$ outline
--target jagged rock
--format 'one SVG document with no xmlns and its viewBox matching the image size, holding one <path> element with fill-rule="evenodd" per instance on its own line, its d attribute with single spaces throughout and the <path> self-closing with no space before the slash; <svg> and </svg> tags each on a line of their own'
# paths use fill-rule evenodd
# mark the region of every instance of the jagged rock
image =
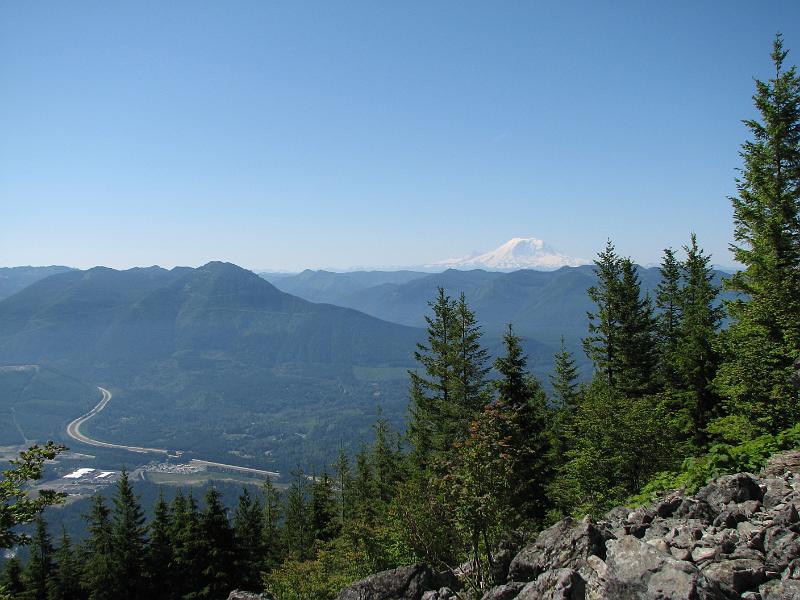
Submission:
<svg viewBox="0 0 800 600">
<path fill-rule="evenodd" d="M 584 600 L 586 590 L 584 581 L 577 571 L 570 569 L 557 569 L 546 571 L 539 575 L 536 580 L 527 584 L 517 596 L 517 600 Z"/>
<path fill-rule="evenodd" d="M 427 566 L 415 565 L 384 571 L 373 575 L 342 590 L 336 600 L 421 600 L 423 593 L 433 588 L 435 581 L 434 573 Z"/>
<path fill-rule="evenodd" d="M 227 600 L 273 600 L 272 596 L 265 593 L 256 593 L 238 590 L 234 590 L 230 592 Z"/>
<path fill-rule="evenodd" d="M 494 587 L 489 590 L 483 595 L 482 600 L 512 600 L 516 598 L 525 585 L 523 582 L 511 582 L 510 583 Z"/>
<path fill-rule="evenodd" d="M 671 517 L 681 505 L 684 499 L 684 494 L 682 490 L 675 490 L 662 497 L 653 505 L 653 509 L 658 517 L 665 518 Z"/>
<path fill-rule="evenodd" d="M 454 591 L 447 587 L 443 587 L 438 590 L 427 591 L 423 593 L 421 600 L 458 600 L 458 595 Z"/>
<path fill-rule="evenodd" d="M 748 559 L 734 559 L 711 563 L 702 569 L 702 573 L 710 580 L 715 582 L 723 589 L 740 594 L 745 591 L 756 588 L 765 581 L 765 570 L 763 561 Z"/>
<path fill-rule="evenodd" d="M 702 600 L 722 600 L 724 596 L 715 583 L 709 581 L 693 564 L 686 561 L 680 561 L 667 554 L 663 553 L 633 536 L 626 536 L 618 540 L 608 541 L 607 566 L 605 592 L 605 598 L 617 600 L 683 600 L 687 599 Z"/>
<path fill-rule="evenodd" d="M 766 554 L 766 565 L 769 571 L 781 572 L 786 568 L 792 560 L 800 555 L 800 537 L 792 531 L 779 527 L 771 527 L 767 530 L 764 542 L 764 546 Z"/>
<path fill-rule="evenodd" d="M 779 477 L 786 473 L 800 473 L 800 450 L 788 450 L 785 452 L 779 452 L 770 456 L 768 461 L 762 472 L 766 477 Z"/>
<path fill-rule="evenodd" d="M 674 514 L 675 517 L 696 520 L 706 524 L 712 523 L 718 513 L 714 511 L 710 504 L 704 500 L 699 500 L 695 498 L 685 498 Z"/>
<path fill-rule="evenodd" d="M 605 542 L 611 535 L 601 529 L 588 517 L 577 523 L 569 517 L 541 532 L 534 543 L 524 548 L 512 561 L 509 570 L 509 579 L 513 581 L 533 581 L 544 571 L 564 568 L 578 570 L 583 567 L 588 556 L 593 555 L 605 558 Z"/>
<path fill-rule="evenodd" d="M 747 473 L 737 473 L 737 474 L 720 477 L 702 488 L 696 495 L 697 500 L 707 502 L 716 513 L 720 512 L 731 503 L 738 504 L 746 501 L 762 499 L 763 493 L 754 475 Z"/>
<path fill-rule="evenodd" d="M 759 589 L 762 600 L 800 600 L 800 581 L 792 580 L 772 580 L 763 585 Z"/>
</svg>

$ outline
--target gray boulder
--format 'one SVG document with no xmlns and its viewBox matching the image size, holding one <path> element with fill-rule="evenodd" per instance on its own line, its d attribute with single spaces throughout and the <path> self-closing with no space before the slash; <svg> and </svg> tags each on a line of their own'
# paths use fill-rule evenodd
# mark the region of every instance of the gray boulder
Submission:
<svg viewBox="0 0 800 600">
<path fill-rule="evenodd" d="M 759 589 L 762 600 L 800 600 L 800 581 L 794 580 L 772 580 L 763 585 Z"/>
<path fill-rule="evenodd" d="M 545 571 L 565 568 L 578 571 L 585 566 L 586 560 L 589 556 L 594 555 L 604 558 L 606 552 L 605 543 L 611 534 L 597 526 L 592 519 L 587 517 L 577 523 L 573 520 L 568 518 L 541 532 L 534 543 L 526 547 L 512 560 L 509 570 L 509 581 L 532 581 Z"/>
<path fill-rule="evenodd" d="M 521 582 L 510 582 L 510 583 L 497 586 L 490 589 L 483 595 L 481 600 L 512 600 L 516 598 L 520 592 L 525 586 L 525 584 Z"/>
<path fill-rule="evenodd" d="M 256 593 L 239 590 L 234 590 L 230 592 L 227 600 L 274 600 L 271 596 L 265 593 Z"/>
<path fill-rule="evenodd" d="M 586 586 L 584 581 L 578 573 L 571 569 L 557 569 L 544 572 L 538 576 L 536 580 L 527 584 L 517 596 L 517 600 L 585 600 Z"/>
<path fill-rule="evenodd" d="M 754 475 L 747 473 L 736 473 L 738 474 L 723 476 L 713 481 L 700 490 L 695 497 L 698 501 L 705 501 L 718 514 L 731 503 L 737 504 L 752 500 L 761 500 L 763 496 L 763 491 Z"/>
<path fill-rule="evenodd" d="M 336 600 L 421 600 L 425 591 L 430 590 L 436 585 L 434 573 L 427 567 L 422 565 L 413 565 L 385 571 L 373 575 L 342 590 Z"/>
<path fill-rule="evenodd" d="M 609 541 L 606 562 L 605 598 L 623 600 L 722 600 L 726 597 L 716 584 L 710 581 L 690 562 L 678 560 L 633 536 L 626 536 L 618 540 Z"/>
</svg>

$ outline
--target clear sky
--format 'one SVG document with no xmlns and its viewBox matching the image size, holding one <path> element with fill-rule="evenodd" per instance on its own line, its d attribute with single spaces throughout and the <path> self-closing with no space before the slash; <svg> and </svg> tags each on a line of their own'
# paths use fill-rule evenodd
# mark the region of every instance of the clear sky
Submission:
<svg viewBox="0 0 800 600">
<path fill-rule="evenodd" d="M 739 146 L 747 137 L 740 119 L 752 117 L 753 77 L 769 78 L 773 34 L 782 30 L 791 64 L 800 64 L 800 1 L 790 0 L 497 2 L 435 1 L 206 2 L 195 0 L 103 2 L 0 2 L 0 266 L 62 264 L 74 266 L 198 265 L 210 260 L 227 260 L 250 268 L 285 269 L 419 264 L 494 248 L 511 237 L 538 236 L 567 255 L 592 258 L 610 236 L 620 252 L 642 263 L 658 262 L 662 247 L 686 244 L 692 229 L 717 264 L 730 264 L 731 210 L 727 196 L 734 192 Z"/>
</svg>

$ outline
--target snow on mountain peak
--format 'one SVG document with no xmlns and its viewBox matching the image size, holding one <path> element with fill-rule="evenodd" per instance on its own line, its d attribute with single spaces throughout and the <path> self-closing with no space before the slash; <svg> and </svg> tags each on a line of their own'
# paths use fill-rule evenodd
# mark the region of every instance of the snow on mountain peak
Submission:
<svg viewBox="0 0 800 600">
<path fill-rule="evenodd" d="M 526 268 L 530 269 L 549 270 L 557 269 L 564 266 L 576 266 L 589 263 L 587 260 L 569 257 L 548 246 L 543 240 L 533 237 L 526 238 L 514 237 L 494 250 L 481 254 L 449 259 L 435 263 L 435 266 L 440 266 L 459 269 L 474 268 L 508 271 Z"/>
</svg>

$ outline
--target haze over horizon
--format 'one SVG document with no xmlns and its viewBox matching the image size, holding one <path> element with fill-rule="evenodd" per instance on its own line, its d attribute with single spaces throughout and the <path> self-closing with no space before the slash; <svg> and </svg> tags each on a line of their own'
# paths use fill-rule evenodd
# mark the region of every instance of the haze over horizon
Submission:
<svg viewBox="0 0 800 600">
<path fill-rule="evenodd" d="M 592 259 L 610 237 L 621 253 L 642 264 L 658 263 L 663 246 L 682 247 L 693 229 L 715 264 L 730 265 L 731 206 L 741 143 L 748 138 L 741 120 L 754 116 L 752 77 L 770 78 L 769 50 L 776 31 L 783 32 L 789 65 L 800 63 L 800 5 L 790 0 L 772 2 L 767 12 L 753 2 L 703 2 L 553 5 L 457 3 L 235 3 L 192 2 L 65 5 L 53 2 L 0 5 L 0 206 L 0 262 L 1 266 L 63 264 L 76 267 L 193 266 L 220 259 L 258 270 L 349 269 L 423 265 L 493 249 L 515 236 L 541 238 L 567 256 Z"/>
</svg>

